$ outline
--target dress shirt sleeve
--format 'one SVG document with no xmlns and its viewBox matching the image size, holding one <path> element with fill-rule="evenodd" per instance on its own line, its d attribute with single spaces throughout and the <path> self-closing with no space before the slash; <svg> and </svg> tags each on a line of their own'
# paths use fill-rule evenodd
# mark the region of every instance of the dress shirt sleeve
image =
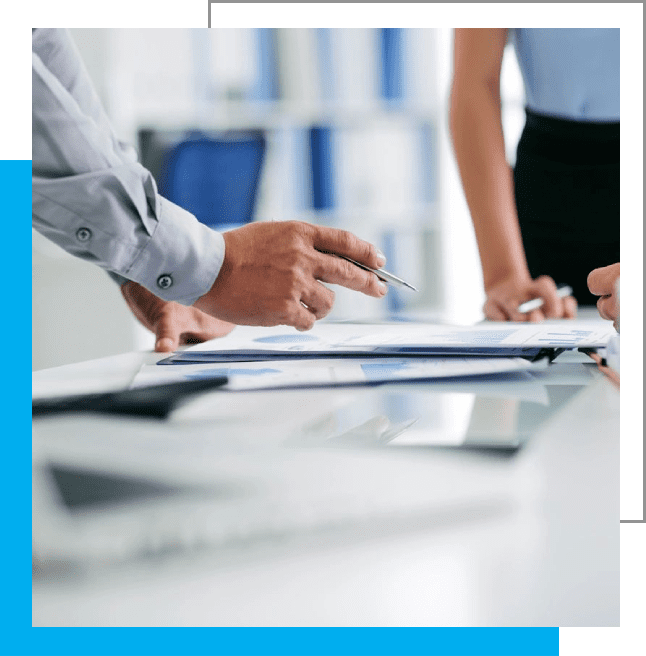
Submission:
<svg viewBox="0 0 646 656">
<path fill-rule="evenodd" d="M 137 282 L 162 299 L 190 305 L 210 289 L 218 274 L 224 257 L 224 241 L 221 234 L 200 223 L 193 215 L 159 195 L 152 174 L 138 163 L 134 149 L 117 139 L 69 34 L 63 30 L 37 29 L 32 36 L 32 221 L 34 228 L 72 254 L 101 266 L 116 280 L 128 279 Z"/>
</svg>

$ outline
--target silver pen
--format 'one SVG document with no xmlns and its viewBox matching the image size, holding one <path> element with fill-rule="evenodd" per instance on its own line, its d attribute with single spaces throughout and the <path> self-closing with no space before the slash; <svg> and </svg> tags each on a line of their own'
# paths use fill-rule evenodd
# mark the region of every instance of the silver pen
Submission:
<svg viewBox="0 0 646 656">
<path fill-rule="evenodd" d="M 526 313 L 539 308 L 544 305 L 544 300 L 541 298 L 537 298 L 525 302 L 519 305 L 517 310 L 521 313 Z M 566 285 L 558 286 L 557 293 L 560 298 L 562 298 L 571 295 L 573 290 L 570 286 Z"/>
<path fill-rule="evenodd" d="M 383 269 L 374 269 L 341 255 L 336 256 L 347 261 L 364 270 L 374 273 L 381 280 L 392 285 L 400 287 L 407 287 L 414 291 L 418 292 L 418 289 L 402 279 Z"/>
</svg>

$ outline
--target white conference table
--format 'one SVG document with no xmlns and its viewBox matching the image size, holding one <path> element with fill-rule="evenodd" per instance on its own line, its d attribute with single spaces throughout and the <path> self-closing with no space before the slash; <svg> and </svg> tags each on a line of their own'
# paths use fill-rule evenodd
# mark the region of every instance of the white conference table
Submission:
<svg viewBox="0 0 646 656">
<path fill-rule="evenodd" d="M 164 422 L 92 416 L 46 418 L 34 420 L 34 443 L 56 461 L 140 474 L 148 468 L 177 482 L 257 481 L 256 496 L 251 495 L 211 532 L 212 543 L 198 549 L 182 546 L 170 555 L 107 560 L 94 556 L 71 564 L 62 557 L 38 562 L 33 581 L 33 626 L 619 626 L 619 390 L 580 354 L 566 353 L 529 385 L 525 379 L 408 386 L 206 394 Z M 375 444 L 395 406 L 378 407 L 391 399 L 413 399 L 430 410 L 417 435 L 459 424 L 470 430 L 485 421 L 488 433 L 509 436 L 525 421 L 527 442 L 515 450 L 441 448 L 430 445 Z M 126 388 L 142 365 L 161 357 L 152 353 L 132 353 L 33 373 L 34 395 Z M 358 430 L 333 433 L 349 407 L 359 421 L 379 411 Z M 35 536 L 51 518 L 46 507 L 34 506 Z M 98 514 L 99 529 L 111 531 Z M 536 388 L 549 392 L 536 398 Z M 92 524 L 92 511 L 83 516 Z"/>
</svg>

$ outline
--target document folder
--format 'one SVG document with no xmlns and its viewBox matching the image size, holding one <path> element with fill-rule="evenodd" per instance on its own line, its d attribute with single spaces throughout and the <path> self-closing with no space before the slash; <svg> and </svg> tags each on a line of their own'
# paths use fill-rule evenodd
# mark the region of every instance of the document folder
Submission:
<svg viewBox="0 0 646 656">
<path fill-rule="evenodd" d="M 374 324 L 320 323 L 305 334 L 284 326 L 271 328 L 237 327 L 230 335 L 175 354 L 159 362 L 159 364 L 186 364 L 226 362 L 247 362 L 290 359 L 457 356 L 513 356 L 536 360 L 546 357 L 553 358 L 564 350 L 585 347 L 604 347 L 614 329 L 610 326 L 602 325 L 542 326 L 538 324 L 482 324 L 475 326 L 451 326 L 419 323 L 403 324 Z"/>
</svg>

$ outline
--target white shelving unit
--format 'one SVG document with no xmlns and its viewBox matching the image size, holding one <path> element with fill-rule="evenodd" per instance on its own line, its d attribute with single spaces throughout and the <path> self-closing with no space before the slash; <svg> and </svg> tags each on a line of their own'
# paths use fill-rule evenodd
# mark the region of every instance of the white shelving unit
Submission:
<svg viewBox="0 0 646 656">
<path fill-rule="evenodd" d="M 380 86 L 384 62 L 381 50 L 382 30 L 373 29 L 226 29 L 166 31 L 117 30 L 111 33 L 112 62 L 115 67 L 108 106 L 125 108 L 114 114 L 118 127 L 134 140 L 139 127 L 174 130 L 188 126 L 212 130 L 263 129 L 268 145 L 256 219 L 299 219 L 348 229 L 380 246 L 403 276 L 403 270 L 424 291 L 414 299 L 394 291 L 390 307 L 424 306 L 439 312 L 443 309 L 440 248 L 433 249 L 433 267 L 421 245 L 430 243 L 441 231 L 437 197 L 437 152 L 427 136 L 437 133 L 437 116 L 444 106 L 438 99 L 437 30 L 420 29 L 396 31 L 394 43 L 401 46 L 392 63 L 404 88 L 401 99 L 386 99 Z M 309 139 L 309 130 L 315 127 L 329 128 L 331 152 L 330 169 L 334 200 L 332 207 L 313 207 Z M 338 296 L 333 318 L 382 317 L 388 313 L 388 305 L 335 288 Z"/>
</svg>

